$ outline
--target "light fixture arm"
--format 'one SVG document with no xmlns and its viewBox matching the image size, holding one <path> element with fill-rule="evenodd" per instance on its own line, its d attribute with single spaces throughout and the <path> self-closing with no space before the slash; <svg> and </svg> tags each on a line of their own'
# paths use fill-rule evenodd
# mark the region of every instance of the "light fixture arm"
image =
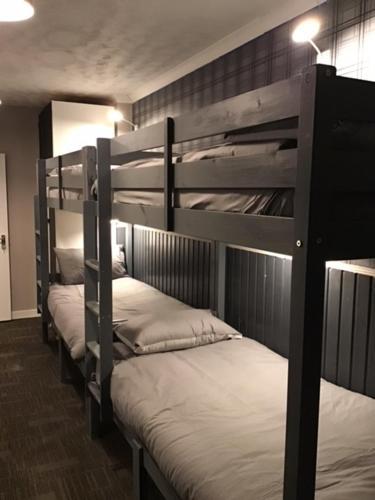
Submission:
<svg viewBox="0 0 375 500">
<path fill-rule="evenodd" d="M 321 52 L 320 50 L 313 40 L 311 39 L 308 40 L 308 41 L 315 50 L 319 56 L 320 54 L 321 56 Z"/>
<path fill-rule="evenodd" d="M 125 118 L 122 118 L 121 121 L 126 123 L 132 126 L 135 131 L 138 127 L 136 124 Z"/>
</svg>

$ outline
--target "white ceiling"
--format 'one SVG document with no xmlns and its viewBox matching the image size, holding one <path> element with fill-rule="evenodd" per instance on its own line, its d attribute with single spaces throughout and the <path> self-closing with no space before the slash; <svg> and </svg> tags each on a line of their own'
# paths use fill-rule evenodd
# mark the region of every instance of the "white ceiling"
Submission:
<svg viewBox="0 0 375 500">
<path fill-rule="evenodd" d="M 126 102 L 138 99 L 269 29 L 318 4 L 316 0 L 208 0 L 35 0 L 36 16 L 29 21 L 18 23 L 0 23 L 0 98 L 5 104 L 18 105 L 42 105 L 52 98 L 100 98 Z"/>
</svg>

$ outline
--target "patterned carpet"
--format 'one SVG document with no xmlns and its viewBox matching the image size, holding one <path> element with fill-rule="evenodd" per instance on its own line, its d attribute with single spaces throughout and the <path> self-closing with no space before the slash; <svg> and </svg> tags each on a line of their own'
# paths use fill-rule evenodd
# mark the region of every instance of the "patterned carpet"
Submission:
<svg viewBox="0 0 375 500">
<path fill-rule="evenodd" d="M 114 432 L 104 439 L 93 441 L 87 435 L 80 387 L 59 383 L 57 358 L 53 347 L 42 344 L 40 338 L 40 320 L 33 319 L 0 323 L 0 500 L 83 500 L 116 499 L 131 500 L 131 461 L 129 449 L 118 433 Z"/>
</svg>

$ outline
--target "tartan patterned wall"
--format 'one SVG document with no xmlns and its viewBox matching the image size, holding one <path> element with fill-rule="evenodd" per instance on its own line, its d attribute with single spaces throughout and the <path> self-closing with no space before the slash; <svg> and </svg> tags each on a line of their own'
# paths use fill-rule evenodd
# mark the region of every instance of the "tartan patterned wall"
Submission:
<svg viewBox="0 0 375 500">
<path fill-rule="evenodd" d="M 291 41 L 291 33 L 298 18 L 270 31 L 189 74 L 133 104 L 133 120 L 142 127 L 161 120 L 166 116 L 175 116 L 192 110 L 289 77 L 298 73 L 306 66 L 316 62 L 315 51 L 307 44 L 297 45 Z M 321 17 L 323 24 L 320 37 L 315 41 L 324 53 L 323 61 L 337 66 L 339 74 L 360 78 L 375 80 L 375 0 L 328 0 L 328 2 L 312 10 Z"/>
</svg>

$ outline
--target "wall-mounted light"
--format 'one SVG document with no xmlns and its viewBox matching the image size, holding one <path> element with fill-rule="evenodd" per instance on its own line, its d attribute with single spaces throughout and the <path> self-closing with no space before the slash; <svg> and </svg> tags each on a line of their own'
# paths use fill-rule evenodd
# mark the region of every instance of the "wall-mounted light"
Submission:
<svg viewBox="0 0 375 500">
<path fill-rule="evenodd" d="M 309 42 L 313 47 L 316 51 L 319 56 L 321 53 L 320 49 L 316 45 L 313 40 L 319 32 L 321 24 L 318 18 L 308 18 L 299 23 L 292 33 L 292 38 L 294 42 L 298 43 L 302 43 Z"/>
<path fill-rule="evenodd" d="M 0 0 L 0 22 L 16 22 L 26 20 L 34 16 L 35 11 L 31 0 Z"/>
<path fill-rule="evenodd" d="M 117 124 L 121 122 L 127 123 L 128 124 L 132 126 L 135 131 L 138 128 L 137 125 L 125 118 L 122 112 L 118 109 L 114 108 L 109 113 L 109 119 L 115 123 Z"/>
</svg>

